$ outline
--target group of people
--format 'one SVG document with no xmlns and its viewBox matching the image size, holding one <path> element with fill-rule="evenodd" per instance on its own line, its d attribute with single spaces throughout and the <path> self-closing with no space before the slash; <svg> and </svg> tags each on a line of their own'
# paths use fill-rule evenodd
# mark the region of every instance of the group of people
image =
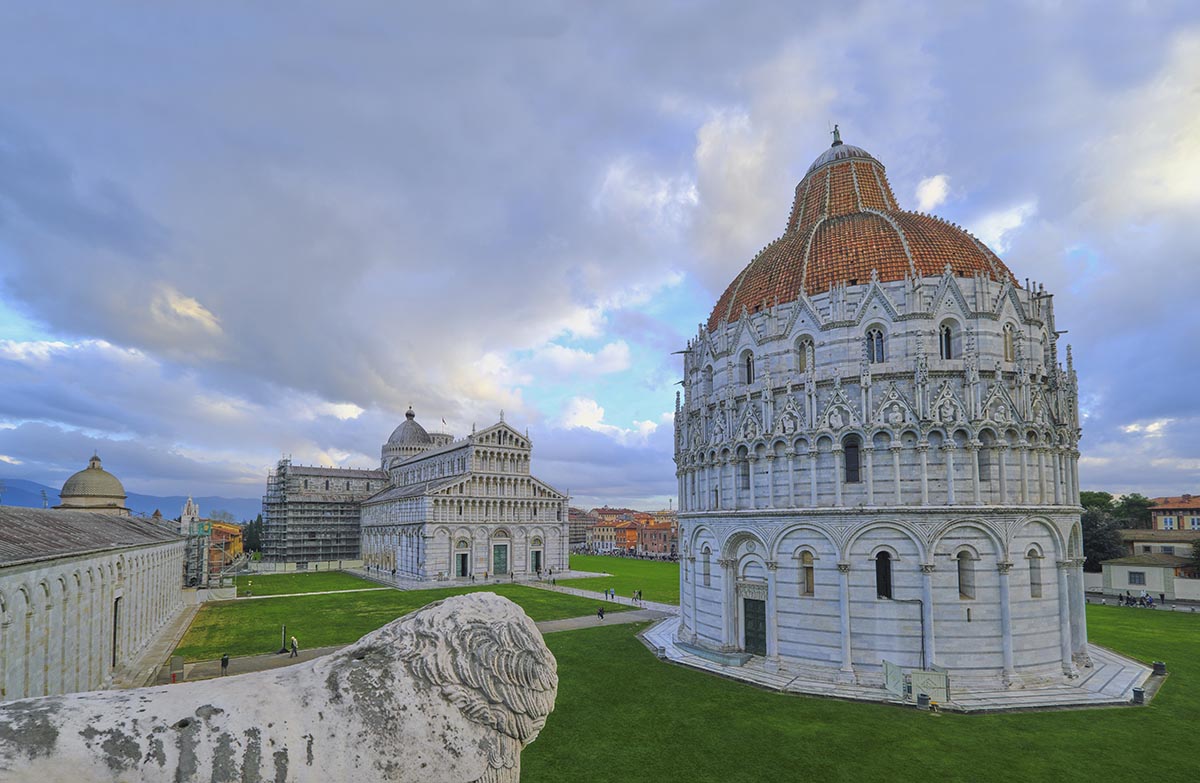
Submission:
<svg viewBox="0 0 1200 783">
<path fill-rule="evenodd" d="M 1124 595 L 1117 595 L 1117 605 L 1155 609 L 1156 603 L 1154 597 L 1147 592 L 1143 590 L 1140 595 L 1135 597 L 1131 595 L 1127 590 Z M 1159 593 L 1159 603 L 1165 603 L 1165 594 Z"/>
</svg>

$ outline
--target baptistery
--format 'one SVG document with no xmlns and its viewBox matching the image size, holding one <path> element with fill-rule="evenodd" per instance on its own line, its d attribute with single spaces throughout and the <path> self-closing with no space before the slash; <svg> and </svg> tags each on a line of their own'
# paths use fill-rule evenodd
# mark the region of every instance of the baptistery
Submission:
<svg viewBox="0 0 1200 783">
<path fill-rule="evenodd" d="M 986 245 L 955 224 L 899 207 L 879 160 L 835 136 L 834 145 L 815 160 L 797 187 L 785 231 L 736 275 L 684 351 L 684 388 L 675 410 L 675 455 L 680 497 L 681 611 L 678 641 L 708 655 L 743 662 L 758 656 L 765 666 L 862 685 L 882 683 L 885 661 L 905 669 L 947 672 L 958 687 L 1029 686 L 1076 675 L 1080 666 L 1089 666 L 1084 609 L 1078 477 L 1078 392 L 1069 346 L 1061 357 L 1052 295 L 1040 284 L 1020 281 Z"/>
</svg>

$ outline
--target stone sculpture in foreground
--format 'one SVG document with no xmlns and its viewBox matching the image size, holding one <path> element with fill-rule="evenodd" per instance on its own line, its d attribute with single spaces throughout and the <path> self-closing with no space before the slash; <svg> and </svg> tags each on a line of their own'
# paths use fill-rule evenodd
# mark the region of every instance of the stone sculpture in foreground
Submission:
<svg viewBox="0 0 1200 783">
<path fill-rule="evenodd" d="M 520 752 L 540 731 L 553 707 L 557 689 L 556 663 L 533 622 L 513 602 L 491 593 L 475 593 L 442 600 L 369 634 L 339 653 L 282 669 L 179 685 L 30 699 L 0 704 L 0 782 L 189 781 L 244 783 L 367 783 L 400 781 L 501 783 L 520 780 Z"/>
</svg>

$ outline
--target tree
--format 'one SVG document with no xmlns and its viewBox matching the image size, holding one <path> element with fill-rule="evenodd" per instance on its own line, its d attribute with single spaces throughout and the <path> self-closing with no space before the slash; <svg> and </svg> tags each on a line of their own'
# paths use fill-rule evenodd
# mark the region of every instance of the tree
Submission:
<svg viewBox="0 0 1200 783">
<path fill-rule="evenodd" d="M 208 516 L 209 519 L 216 521 L 227 523 L 236 523 L 236 519 L 232 513 L 224 510 L 213 510 Z"/>
<path fill-rule="evenodd" d="M 1081 505 L 1086 509 L 1090 509 L 1110 512 L 1113 511 L 1113 505 L 1114 497 L 1111 493 L 1100 491 L 1080 491 L 1080 497 Z"/>
<path fill-rule="evenodd" d="M 262 516 L 260 513 L 255 520 L 245 525 L 243 531 L 244 549 L 248 551 L 260 551 L 262 544 Z"/>
<path fill-rule="evenodd" d="M 1126 553 L 1126 548 L 1120 536 L 1121 524 L 1113 514 L 1105 511 L 1089 509 L 1083 513 L 1081 521 L 1085 560 L 1084 570 L 1095 573 L 1103 571 L 1100 565 L 1102 561 L 1120 557 Z"/>
<path fill-rule="evenodd" d="M 1114 515 L 1125 529 L 1149 529 L 1151 525 L 1151 514 L 1150 510 L 1154 505 L 1153 501 L 1138 493 L 1131 493 L 1122 496 L 1113 509 Z"/>
</svg>

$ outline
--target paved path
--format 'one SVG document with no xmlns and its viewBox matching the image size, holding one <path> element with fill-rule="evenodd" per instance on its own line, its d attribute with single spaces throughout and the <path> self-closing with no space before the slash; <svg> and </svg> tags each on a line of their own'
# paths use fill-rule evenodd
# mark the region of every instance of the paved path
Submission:
<svg viewBox="0 0 1200 783">
<path fill-rule="evenodd" d="M 167 670 L 166 663 L 188 629 L 200 608 L 200 604 L 191 604 L 183 607 L 155 637 L 153 642 L 143 649 L 133 661 L 114 673 L 113 688 L 133 688 L 153 684 L 159 669 Z"/>
<path fill-rule="evenodd" d="M 604 621 L 593 615 L 538 622 L 537 627 L 542 634 L 584 629 L 595 627 L 662 620 L 669 615 L 650 609 L 623 611 L 607 615 Z M 269 654 L 231 658 L 227 676 L 276 669 L 303 662 L 338 651 L 347 645 L 337 645 L 301 651 L 296 659 L 287 654 Z M 190 681 L 208 679 L 220 676 L 219 659 L 185 664 L 185 680 Z M 170 684 L 170 675 L 163 666 L 155 684 Z"/>
<path fill-rule="evenodd" d="M 256 596 L 239 596 L 234 600 L 259 600 L 281 598 L 287 598 L 299 596 L 324 595 L 332 594 L 353 593 L 394 590 L 394 587 L 371 587 L 367 588 L 356 588 L 340 590 L 317 591 L 313 592 L 275 594 Z"/>
<path fill-rule="evenodd" d="M 603 593 L 598 591 L 593 591 L 559 585 L 553 585 L 543 582 L 527 583 L 531 587 L 595 600 L 603 604 L 604 602 L 620 604 L 659 612 L 665 615 L 674 615 L 679 613 L 678 605 L 669 604 L 644 600 L 638 601 L 619 595 L 606 599 Z"/>
<path fill-rule="evenodd" d="M 345 570 L 345 572 L 373 582 L 403 590 L 426 590 L 459 587 L 480 587 L 490 585 L 515 584 L 529 586 L 536 586 L 547 583 L 550 578 L 549 574 L 541 581 L 534 575 L 522 575 L 515 580 L 510 576 L 498 578 L 493 577 L 486 580 L 478 577 L 474 580 L 464 579 L 422 580 L 401 576 L 392 577 L 390 573 L 354 568 Z M 610 574 L 582 571 L 562 571 L 553 573 L 553 579 L 569 579 L 603 577 Z"/>
</svg>

